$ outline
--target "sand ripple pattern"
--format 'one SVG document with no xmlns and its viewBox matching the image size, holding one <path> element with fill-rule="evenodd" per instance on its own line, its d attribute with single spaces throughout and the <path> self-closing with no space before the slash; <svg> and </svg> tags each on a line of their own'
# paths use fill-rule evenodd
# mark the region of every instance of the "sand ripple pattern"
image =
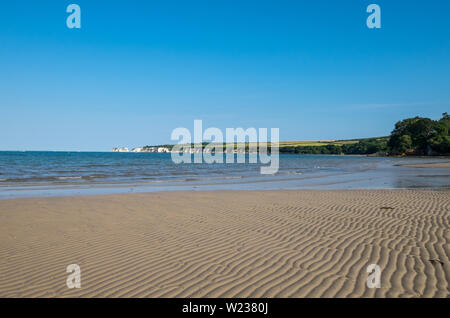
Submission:
<svg viewBox="0 0 450 318">
<path fill-rule="evenodd" d="M 343 191 L 184 192 L 99 196 L 1 200 L 0 205 L 0 297 L 449 297 L 450 265 L 450 192 L 425 190 L 353 190 Z M 66 288 L 66 266 L 73 263 L 81 266 L 81 289 Z M 380 289 L 366 288 L 367 265 L 377 263 L 382 271 Z"/>
</svg>

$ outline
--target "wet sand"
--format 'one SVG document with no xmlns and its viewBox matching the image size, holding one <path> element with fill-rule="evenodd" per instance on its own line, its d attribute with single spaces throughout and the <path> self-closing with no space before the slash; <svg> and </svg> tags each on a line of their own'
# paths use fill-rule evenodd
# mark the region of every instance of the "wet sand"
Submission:
<svg viewBox="0 0 450 318">
<path fill-rule="evenodd" d="M 418 168 L 450 168 L 450 162 L 445 162 L 443 163 L 429 163 L 411 164 L 402 164 L 401 166 L 411 167 Z"/>
</svg>

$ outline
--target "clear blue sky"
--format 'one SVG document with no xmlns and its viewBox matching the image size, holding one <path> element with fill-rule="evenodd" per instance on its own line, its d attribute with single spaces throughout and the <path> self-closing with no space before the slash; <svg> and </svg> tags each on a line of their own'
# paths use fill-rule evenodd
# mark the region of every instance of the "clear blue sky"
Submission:
<svg viewBox="0 0 450 318">
<path fill-rule="evenodd" d="M 192 129 L 194 119 L 203 119 L 204 126 L 227 127 L 279 127 L 281 140 L 339 139 L 388 135 L 398 119 L 419 115 L 438 119 L 443 111 L 450 111 L 450 1 L 353 0 L 329 1 L 233 1 L 97 1 L 91 0 L 41 1 L 3 1 L 0 5 L 0 150 L 109 150 L 115 146 L 138 146 L 170 142 L 170 132 L 179 125 Z M 66 6 L 71 3 L 79 4 L 82 11 L 82 28 L 78 30 L 66 28 Z M 382 28 L 378 30 L 366 28 L 366 6 L 371 3 L 379 4 L 382 11 Z"/>
</svg>

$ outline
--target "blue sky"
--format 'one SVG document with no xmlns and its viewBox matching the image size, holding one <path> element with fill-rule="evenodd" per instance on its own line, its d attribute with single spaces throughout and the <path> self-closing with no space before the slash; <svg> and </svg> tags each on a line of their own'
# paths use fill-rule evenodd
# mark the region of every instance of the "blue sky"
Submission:
<svg viewBox="0 0 450 318">
<path fill-rule="evenodd" d="M 308 1 L 128 1 L 7 1 L 0 4 L 0 150 L 89 150 L 109 151 L 112 147 L 170 143 L 170 132 L 177 127 L 193 128 L 193 119 L 202 119 L 204 127 L 279 127 L 281 140 L 342 139 L 388 135 L 398 119 L 419 115 L 438 119 L 442 112 L 450 110 L 450 1 L 380 1 L 376 0 Z M 82 29 L 68 29 L 66 25 L 66 8 L 71 2 L 80 5 L 82 13 Z M 366 25 L 366 6 L 375 2 L 381 6 L 382 29 L 368 29 Z"/>
</svg>

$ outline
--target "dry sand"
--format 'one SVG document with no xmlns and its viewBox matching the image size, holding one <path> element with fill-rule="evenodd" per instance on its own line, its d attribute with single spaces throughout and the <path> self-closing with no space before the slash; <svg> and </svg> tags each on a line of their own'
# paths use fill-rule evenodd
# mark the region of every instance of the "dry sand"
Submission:
<svg viewBox="0 0 450 318">
<path fill-rule="evenodd" d="M 188 192 L 0 200 L 0 297 L 68 297 L 73 296 L 98 297 L 305 297 L 448 297 L 450 274 L 449 251 L 450 192 L 417 190 L 363 190 L 359 191 L 276 191 L 254 192 Z M 73 263 L 81 266 L 81 289 L 66 288 L 66 266 Z M 382 271 L 380 289 L 366 288 L 367 265 L 377 263 Z"/>
</svg>

